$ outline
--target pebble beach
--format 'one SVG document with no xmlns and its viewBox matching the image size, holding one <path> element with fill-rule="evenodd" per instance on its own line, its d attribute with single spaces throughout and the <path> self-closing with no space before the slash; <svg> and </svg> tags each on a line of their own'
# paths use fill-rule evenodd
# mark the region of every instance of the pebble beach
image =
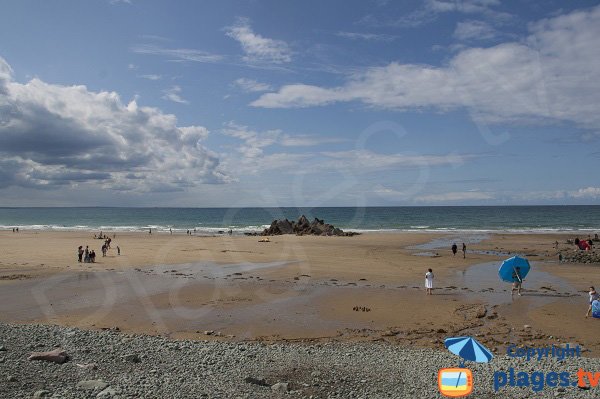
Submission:
<svg viewBox="0 0 600 399">
<path fill-rule="evenodd" d="M 90 331 L 54 326 L 0 324 L 0 398 L 158 398 L 169 399 L 198 398 L 408 398 L 438 398 L 437 369 L 458 366 L 458 357 L 438 350 L 405 347 L 378 342 L 280 343 L 192 341 L 174 341 L 163 338 L 128 334 L 113 330 Z M 600 370 L 600 359 L 579 358 L 561 362 L 550 359 L 535 362 L 499 356 L 488 364 L 466 364 L 474 372 L 474 398 L 526 398 L 535 397 L 596 398 L 598 388 L 584 390 L 576 387 L 546 388 L 536 393 L 529 388 L 506 387 L 497 392 L 493 389 L 493 372 L 513 368 L 526 371 L 567 371 L 574 374 L 579 367 L 589 370 Z M 26 360 L 31 351 L 51 350 L 57 347 L 64 348 L 70 359 L 62 364 Z"/>
</svg>

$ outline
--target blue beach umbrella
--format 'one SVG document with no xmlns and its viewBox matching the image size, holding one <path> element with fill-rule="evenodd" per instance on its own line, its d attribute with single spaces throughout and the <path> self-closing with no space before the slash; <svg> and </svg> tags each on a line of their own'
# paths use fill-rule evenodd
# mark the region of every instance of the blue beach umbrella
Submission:
<svg viewBox="0 0 600 399">
<path fill-rule="evenodd" d="M 446 348 L 451 352 L 459 356 L 464 360 L 486 363 L 490 361 L 493 357 L 492 353 L 485 347 L 472 337 L 453 337 L 445 339 L 444 343 Z"/>
<path fill-rule="evenodd" d="M 522 282 L 522 281 L 530 271 L 530 265 L 527 259 L 516 256 L 504 260 L 498 271 L 499 276 L 503 281 L 512 283 L 518 281 L 516 282 Z M 521 278 L 521 281 L 514 278 L 517 268 L 519 268 L 519 274 Z"/>
</svg>

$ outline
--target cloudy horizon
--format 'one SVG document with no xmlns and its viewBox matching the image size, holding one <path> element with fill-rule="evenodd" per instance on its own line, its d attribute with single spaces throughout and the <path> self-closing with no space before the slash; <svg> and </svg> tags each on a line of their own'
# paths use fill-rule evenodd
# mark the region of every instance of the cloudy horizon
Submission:
<svg viewBox="0 0 600 399">
<path fill-rule="evenodd" d="M 600 7 L 592 2 L 571 3 L 549 2 L 508 6 L 497 0 L 430 0 L 399 5 L 387 1 L 284 4 L 272 1 L 174 5 L 161 1 L 105 1 L 57 7 L 27 1 L 6 4 L 0 25 L 3 41 L 0 46 L 0 206 L 116 206 L 269 207 L 458 205 L 600 204 L 600 180 L 595 176 L 600 155 L 600 45 Z"/>
</svg>

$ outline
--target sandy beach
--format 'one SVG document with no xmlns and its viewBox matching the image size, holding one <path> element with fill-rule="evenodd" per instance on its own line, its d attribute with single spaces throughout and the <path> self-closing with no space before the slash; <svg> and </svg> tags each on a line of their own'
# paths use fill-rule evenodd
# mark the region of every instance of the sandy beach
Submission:
<svg viewBox="0 0 600 399">
<path fill-rule="evenodd" d="M 487 234 L 448 235 L 419 233 L 367 234 L 350 237 L 274 236 L 266 243 L 253 236 L 205 236 L 135 233 L 117 233 L 106 258 L 99 252 L 103 241 L 86 232 L 9 232 L 0 232 L 0 322 L 56 324 L 92 329 L 118 328 L 122 331 L 181 339 L 284 341 L 321 340 L 366 341 L 379 340 L 426 347 L 439 347 L 445 337 L 464 334 L 476 336 L 494 351 L 501 352 L 510 343 L 529 345 L 577 342 L 585 348 L 584 356 L 599 357 L 596 320 L 584 318 L 587 305 L 587 289 L 598 265 L 558 263 L 554 242 L 558 241 L 562 249 L 572 249 L 566 242 L 568 235 Z M 533 271 L 524 284 L 523 296 L 511 298 L 510 285 L 499 281 L 495 272 L 501 260 L 516 253 L 527 255 L 533 263 Z M 76 249 L 81 244 L 97 251 L 96 263 L 77 263 Z M 435 272 L 434 295 L 425 296 L 424 275 L 429 267 Z M 455 241 L 461 246 L 463 239 L 468 245 L 466 260 L 461 253 L 452 256 L 450 245 Z"/>
</svg>

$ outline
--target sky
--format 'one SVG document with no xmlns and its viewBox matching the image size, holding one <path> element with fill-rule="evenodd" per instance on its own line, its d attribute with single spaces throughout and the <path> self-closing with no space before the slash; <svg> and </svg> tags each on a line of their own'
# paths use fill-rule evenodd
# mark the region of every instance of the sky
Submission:
<svg viewBox="0 0 600 399">
<path fill-rule="evenodd" d="M 600 204 L 600 3 L 590 1 L 425 0 L 417 1 L 356 0 L 324 1 L 183 1 L 135 0 L 45 1 L 2 1 L 0 17 L 0 206 L 170 206 L 174 207 L 492 205 Z"/>
</svg>

